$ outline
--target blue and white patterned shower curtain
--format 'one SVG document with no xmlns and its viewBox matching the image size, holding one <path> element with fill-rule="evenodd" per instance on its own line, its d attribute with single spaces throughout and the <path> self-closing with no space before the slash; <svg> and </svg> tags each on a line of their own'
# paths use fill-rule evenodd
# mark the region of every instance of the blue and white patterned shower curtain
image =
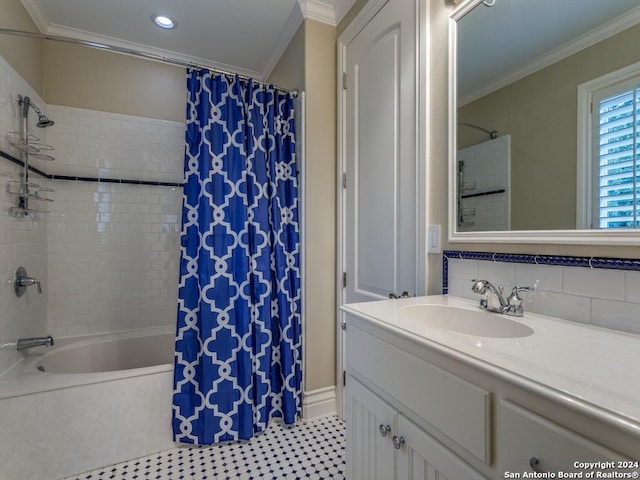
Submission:
<svg viewBox="0 0 640 480">
<path fill-rule="evenodd" d="M 281 417 L 287 425 L 295 422 L 301 411 L 301 379 L 300 263 L 293 96 L 269 86 L 204 70 L 189 69 L 187 73 L 188 97 L 177 333 L 176 343 L 172 425 L 175 441 L 205 445 L 228 440 L 246 439 L 265 429 L 272 418 Z"/>
</svg>

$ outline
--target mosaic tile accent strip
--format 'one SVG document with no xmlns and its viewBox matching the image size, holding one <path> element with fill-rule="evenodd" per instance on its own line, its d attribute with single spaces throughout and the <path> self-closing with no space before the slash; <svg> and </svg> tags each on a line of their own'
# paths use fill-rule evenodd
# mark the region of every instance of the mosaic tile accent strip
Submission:
<svg viewBox="0 0 640 480">
<path fill-rule="evenodd" d="M 594 257 L 560 256 L 548 255 L 526 254 L 515 254 L 491 252 L 457 251 L 459 250 L 443 250 L 442 275 L 442 295 L 448 294 L 448 259 L 452 258 L 525 264 L 546 265 L 573 267 L 593 268 L 623 270 L 636 271 L 640 271 L 640 259 L 625 259 Z"/>
<path fill-rule="evenodd" d="M 274 423 L 263 433 L 248 441 L 223 444 L 205 447 L 182 447 L 70 477 L 64 480 L 253 480 L 326 479 L 345 480 L 345 430 L 344 423 L 334 415 L 289 427 Z"/>
</svg>

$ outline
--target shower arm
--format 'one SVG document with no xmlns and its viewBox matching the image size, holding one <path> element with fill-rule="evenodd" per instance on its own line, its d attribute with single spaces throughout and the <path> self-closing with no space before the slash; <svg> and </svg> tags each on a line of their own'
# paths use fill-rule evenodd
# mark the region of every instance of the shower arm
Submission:
<svg viewBox="0 0 640 480">
<path fill-rule="evenodd" d="M 491 139 L 496 139 L 499 135 L 497 130 L 491 130 L 491 131 L 484 128 L 471 123 L 463 122 L 459 122 L 458 125 L 461 126 L 465 126 L 476 129 L 482 131 L 486 133 L 490 136 Z"/>
</svg>

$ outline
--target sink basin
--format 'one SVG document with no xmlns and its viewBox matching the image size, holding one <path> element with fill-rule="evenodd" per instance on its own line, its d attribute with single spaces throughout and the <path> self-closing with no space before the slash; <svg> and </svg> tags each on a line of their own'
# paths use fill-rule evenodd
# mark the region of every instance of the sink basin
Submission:
<svg viewBox="0 0 640 480">
<path fill-rule="evenodd" d="M 444 330 L 474 336 L 497 338 L 516 338 L 529 336 L 534 333 L 533 329 L 522 323 L 505 317 L 501 315 L 481 310 L 473 310 L 454 306 L 421 304 L 423 305 L 412 305 L 401 308 L 399 318 L 400 322 L 410 322 L 413 328 L 423 325 L 428 328 Z"/>
</svg>

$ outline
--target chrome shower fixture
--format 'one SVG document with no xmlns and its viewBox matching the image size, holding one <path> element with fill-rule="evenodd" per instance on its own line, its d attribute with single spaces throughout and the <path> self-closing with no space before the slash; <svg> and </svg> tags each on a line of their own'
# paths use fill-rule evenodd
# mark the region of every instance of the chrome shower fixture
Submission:
<svg viewBox="0 0 640 480">
<path fill-rule="evenodd" d="M 458 126 L 464 126 L 473 128 L 484 132 L 488 134 L 492 140 L 498 138 L 499 134 L 497 130 L 488 130 L 484 128 L 474 124 L 466 122 L 458 122 Z"/>
<path fill-rule="evenodd" d="M 483 4 L 488 7 L 491 7 L 495 5 L 496 0 L 483 0 Z M 457 5 L 463 0 L 445 0 L 446 3 L 450 5 Z"/>
<path fill-rule="evenodd" d="M 38 115 L 39 117 L 38 121 L 36 126 L 40 128 L 45 128 L 54 125 L 55 122 L 47 117 L 30 99 L 28 96 L 22 97 L 20 94 L 18 97 L 18 102 L 22 107 L 22 112 L 23 118 L 27 118 L 29 106 L 31 106 Z"/>
</svg>

